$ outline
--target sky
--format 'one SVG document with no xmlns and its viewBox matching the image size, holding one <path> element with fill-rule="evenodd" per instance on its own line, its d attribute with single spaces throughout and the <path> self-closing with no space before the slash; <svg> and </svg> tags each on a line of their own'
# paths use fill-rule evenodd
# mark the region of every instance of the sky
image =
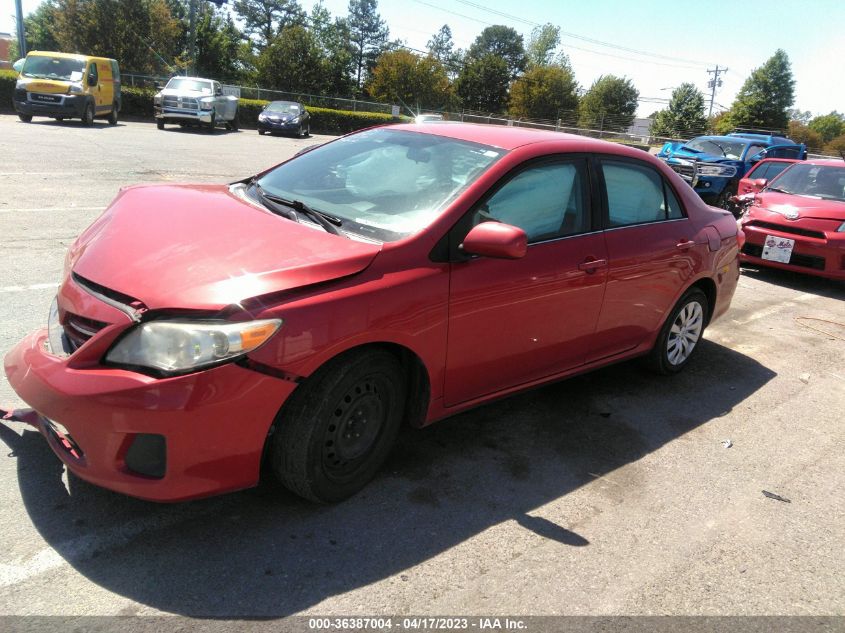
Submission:
<svg viewBox="0 0 845 633">
<path fill-rule="evenodd" d="M 708 69 L 728 68 L 716 93 L 714 112 L 728 108 L 753 69 L 762 65 L 780 46 L 789 54 L 795 83 L 796 108 L 818 114 L 845 110 L 845 0 L 744 0 L 740 2 L 721 0 L 693 3 L 682 0 L 525 0 L 521 3 L 510 0 L 379 0 L 379 12 L 389 27 L 391 39 L 403 39 L 406 45 L 423 50 L 431 36 L 444 24 L 450 25 L 456 47 L 467 49 L 484 28 L 495 23 L 511 26 L 527 38 L 535 26 L 549 21 L 563 31 L 561 49 L 568 55 L 577 81 L 585 89 L 604 73 L 630 78 L 640 93 L 639 117 L 666 107 L 672 88 L 689 81 L 704 92 L 709 106 Z M 0 0 L 0 32 L 14 32 L 14 0 Z M 337 16 L 346 15 L 349 0 L 322 0 L 323 6 Z M 25 15 L 39 6 L 40 0 L 22 0 Z M 310 11 L 311 0 L 300 1 Z"/>
</svg>

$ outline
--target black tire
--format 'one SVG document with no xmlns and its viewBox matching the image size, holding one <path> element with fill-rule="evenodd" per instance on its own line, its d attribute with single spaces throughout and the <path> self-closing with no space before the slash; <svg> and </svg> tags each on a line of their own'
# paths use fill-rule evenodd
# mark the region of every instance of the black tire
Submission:
<svg viewBox="0 0 845 633">
<path fill-rule="evenodd" d="M 118 119 L 118 107 L 117 103 L 113 103 L 112 109 L 107 119 L 109 124 L 113 126 L 117 125 Z"/>
<path fill-rule="evenodd" d="M 710 308 L 706 295 L 699 288 L 691 288 L 681 298 L 671 312 L 661 330 L 654 347 L 646 359 L 647 365 L 655 372 L 665 375 L 678 373 L 686 366 L 698 348 L 709 318 Z M 693 326 L 697 321 L 697 328 Z"/>
<path fill-rule="evenodd" d="M 270 464 L 277 479 L 292 492 L 311 501 L 326 503 L 338 502 L 355 494 L 371 480 L 387 457 L 395 442 L 403 415 L 405 400 L 405 381 L 401 366 L 395 356 L 383 350 L 374 349 L 346 354 L 336 359 L 319 370 L 297 389 L 281 411 L 270 439 Z"/>
<path fill-rule="evenodd" d="M 165 124 L 163 119 L 160 118 L 156 120 L 157 129 L 162 130 L 166 129 L 165 128 Z"/>
<path fill-rule="evenodd" d="M 94 108 L 93 104 L 89 102 L 86 106 L 82 118 L 82 122 L 84 126 L 88 127 L 92 127 L 94 124 Z"/>
<path fill-rule="evenodd" d="M 303 124 L 301 122 L 298 128 L 296 136 L 299 138 L 303 138 L 305 136 Z"/>
<path fill-rule="evenodd" d="M 310 135 L 310 122 L 306 124 L 304 136 L 307 137 L 311 136 Z"/>
<path fill-rule="evenodd" d="M 210 134 L 214 134 L 215 133 L 216 125 L 216 117 L 214 113 L 212 111 L 211 120 L 207 125 L 207 130 Z"/>
<path fill-rule="evenodd" d="M 265 130 L 258 130 L 259 135 L 263 135 L 265 134 Z"/>
<path fill-rule="evenodd" d="M 238 112 L 236 111 L 233 119 L 227 124 L 229 129 L 232 131 L 236 131 L 239 129 Z"/>
<path fill-rule="evenodd" d="M 57 122 L 62 122 L 64 121 L 64 117 L 54 117 Z"/>
<path fill-rule="evenodd" d="M 19 113 L 18 115 L 19 119 L 23 122 L 28 123 L 32 121 L 32 115 L 23 114 Z"/>
</svg>

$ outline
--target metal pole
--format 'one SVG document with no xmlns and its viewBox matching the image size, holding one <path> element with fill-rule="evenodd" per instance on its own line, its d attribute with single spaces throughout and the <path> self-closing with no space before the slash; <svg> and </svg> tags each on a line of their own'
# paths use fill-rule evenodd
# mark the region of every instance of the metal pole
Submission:
<svg viewBox="0 0 845 633">
<path fill-rule="evenodd" d="M 18 42 L 18 53 L 20 59 L 27 55 L 22 6 L 22 0 L 16 0 L 16 26 Z"/>
<path fill-rule="evenodd" d="M 712 118 L 712 113 L 715 97 L 715 90 L 721 83 L 719 79 L 719 73 L 727 72 L 728 68 L 720 69 L 717 63 L 716 70 L 707 70 L 708 74 L 714 74 L 713 80 L 710 81 L 711 92 L 710 107 L 709 106 L 708 120 Z"/>
<path fill-rule="evenodd" d="M 196 74 L 196 64 L 195 60 L 196 52 L 196 29 L 197 7 L 197 0 L 190 0 L 189 7 L 189 72 L 192 76 Z"/>
</svg>

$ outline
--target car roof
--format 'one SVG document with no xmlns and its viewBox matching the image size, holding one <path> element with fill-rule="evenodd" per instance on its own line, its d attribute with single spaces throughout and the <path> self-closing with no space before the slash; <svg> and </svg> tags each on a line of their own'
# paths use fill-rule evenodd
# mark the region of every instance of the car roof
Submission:
<svg viewBox="0 0 845 633">
<path fill-rule="evenodd" d="M 501 125 L 451 122 L 447 125 L 420 126 L 413 124 L 405 124 L 389 125 L 389 129 L 403 130 L 423 134 L 429 134 L 492 146 L 508 151 L 529 144 L 552 141 L 568 141 L 579 146 L 571 151 L 592 151 L 601 152 L 613 147 L 614 154 L 621 147 L 626 147 L 619 144 L 577 135 L 533 128 L 505 126 Z"/>
<path fill-rule="evenodd" d="M 845 160 L 841 159 L 811 159 L 813 160 L 802 161 L 801 160 L 802 164 L 821 166 L 834 167 L 845 168 Z"/>
<path fill-rule="evenodd" d="M 48 51 L 33 50 L 28 52 L 27 56 L 48 56 L 63 59 L 71 59 L 83 61 L 84 60 L 98 60 L 117 61 L 115 59 L 83 54 L 68 53 Z"/>
<path fill-rule="evenodd" d="M 275 100 L 268 103 L 271 104 L 275 104 L 273 103 L 283 104 L 300 105 L 300 102 L 287 100 Z"/>
</svg>

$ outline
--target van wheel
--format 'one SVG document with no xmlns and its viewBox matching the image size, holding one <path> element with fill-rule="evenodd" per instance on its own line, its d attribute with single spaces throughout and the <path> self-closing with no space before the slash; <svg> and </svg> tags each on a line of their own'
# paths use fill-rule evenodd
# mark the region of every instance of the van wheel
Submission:
<svg viewBox="0 0 845 633">
<path fill-rule="evenodd" d="M 157 129 L 162 130 L 166 129 L 165 128 L 165 124 L 163 119 L 157 119 L 156 121 Z"/>
<path fill-rule="evenodd" d="M 707 297 L 699 288 L 692 288 L 683 295 L 668 317 L 646 362 L 652 370 L 665 375 L 677 373 L 685 367 L 698 347 L 708 318 L 709 308 Z"/>
<path fill-rule="evenodd" d="M 19 113 L 18 115 L 19 119 L 23 122 L 28 123 L 32 121 L 32 115 L 21 114 Z"/>
<path fill-rule="evenodd" d="M 384 350 L 375 349 L 342 355 L 319 370 L 297 389 L 280 413 L 271 436 L 269 458 L 273 471 L 282 484 L 296 494 L 310 500 L 325 503 L 337 502 L 352 496 L 369 482 L 384 462 L 395 442 L 401 423 L 405 402 L 405 382 L 402 368 L 395 356 Z"/>
<path fill-rule="evenodd" d="M 107 119 L 109 124 L 113 126 L 117 124 L 118 120 L 118 107 L 116 103 L 114 103 L 111 111 Z"/>
<path fill-rule="evenodd" d="M 82 119 L 83 124 L 87 127 L 93 126 L 94 122 L 94 108 L 92 104 L 88 103 L 85 109 Z"/>
</svg>

